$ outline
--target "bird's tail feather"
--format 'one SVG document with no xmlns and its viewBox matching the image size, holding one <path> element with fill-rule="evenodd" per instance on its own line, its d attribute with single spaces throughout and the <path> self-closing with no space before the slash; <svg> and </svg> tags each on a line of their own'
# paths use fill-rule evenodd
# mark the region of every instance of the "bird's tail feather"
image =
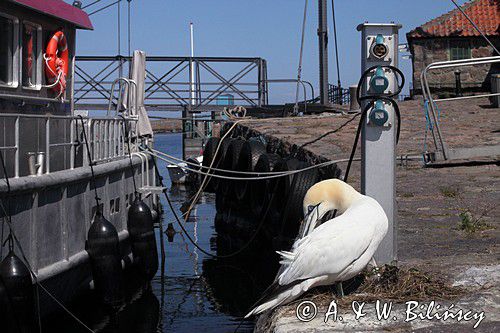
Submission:
<svg viewBox="0 0 500 333">
<path fill-rule="evenodd" d="M 284 265 L 288 265 L 293 262 L 293 261 L 295 258 L 295 253 L 287 251 L 276 251 L 277 254 L 281 256 L 280 264 Z"/>
<path fill-rule="evenodd" d="M 250 316 L 259 314 L 263 312 L 274 308 L 282 304 L 288 303 L 294 300 L 299 297 L 303 293 L 324 280 L 327 277 L 325 276 L 318 277 L 300 281 L 296 281 L 296 283 L 290 284 L 288 288 L 278 293 L 273 297 L 269 299 L 249 312 L 245 317 L 246 318 L 250 317 Z"/>
<path fill-rule="evenodd" d="M 301 294 L 294 294 L 294 287 L 291 288 L 280 293 L 270 300 L 256 307 L 248 313 L 245 318 L 251 317 L 250 316 L 259 314 L 266 311 L 274 308 L 286 302 L 287 303 L 293 300 Z"/>
</svg>

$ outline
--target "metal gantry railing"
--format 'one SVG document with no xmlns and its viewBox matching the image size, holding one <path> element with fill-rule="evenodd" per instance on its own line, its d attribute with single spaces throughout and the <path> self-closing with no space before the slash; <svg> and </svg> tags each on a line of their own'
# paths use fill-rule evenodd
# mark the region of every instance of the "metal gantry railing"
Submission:
<svg viewBox="0 0 500 333">
<path fill-rule="evenodd" d="M 333 104 L 344 105 L 348 105 L 350 102 L 350 96 L 349 89 L 340 87 L 335 85 L 329 84 L 328 94 L 329 100 L 329 102 Z"/>
<path fill-rule="evenodd" d="M 149 110 L 162 110 L 179 109 L 179 107 L 187 107 L 195 111 L 217 105 L 219 96 L 230 93 L 235 104 L 254 106 L 260 106 L 267 103 L 267 65 L 265 60 L 261 58 L 221 57 L 182 57 L 146 56 L 145 107 Z M 75 108 L 88 110 L 97 109 L 101 110 L 111 95 L 114 102 L 118 103 L 118 95 L 111 92 L 111 87 L 115 79 L 127 75 L 132 57 L 122 56 L 77 56 L 75 65 L 74 102 Z"/>
<path fill-rule="evenodd" d="M 427 162 L 438 159 L 446 160 L 457 159 L 464 159 L 474 157 L 500 155 L 500 145 L 468 148 L 449 148 L 446 144 L 439 120 L 436 108 L 437 103 L 448 101 L 453 101 L 489 97 L 500 96 L 500 93 L 494 93 L 464 96 L 460 96 L 448 98 L 434 98 L 432 94 L 428 78 L 428 75 L 431 70 L 472 66 L 490 65 L 494 63 L 500 63 L 500 56 L 489 57 L 436 62 L 429 64 L 422 72 L 420 78 L 424 101 L 426 101 L 432 118 L 428 120 L 432 122 L 430 127 L 436 151 L 431 154 L 434 155 L 425 157 Z M 428 151 L 423 153 L 428 156 Z"/>
<path fill-rule="evenodd" d="M 133 149 L 137 149 L 136 145 L 138 141 L 137 134 L 126 133 L 125 128 L 126 123 L 134 123 L 138 120 L 119 117 L 85 117 L 50 115 L 16 114 L 0 114 L 0 125 L 3 131 L 0 148 L 1 153 L 11 153 L 14 158 L 7 158 L 8 169 L 13 170 L 13 176 L 17 178 L 21 176 L 47 174 L 57 171 L 89 165 L 84 139 L 82 135 L 82 125 L 85 126 L 91 157 L 93 163 L 103 163 L 128 157 L 127 140 L 132 144 Z M 54 152 L 60 147 L 58 158 L 62 154 L 62 160 L 54 160 Z M 52 163 L 57 163 L 57 167 L 53 167 Z M 31 171 L 22 173 L 22 169 Z M 76 153 L 79 148 L 80 154 Z M 26 163 L 23 168 L 22 163 Z M 37 169 L 34 173 L 32 169 Z"/>
</svg>

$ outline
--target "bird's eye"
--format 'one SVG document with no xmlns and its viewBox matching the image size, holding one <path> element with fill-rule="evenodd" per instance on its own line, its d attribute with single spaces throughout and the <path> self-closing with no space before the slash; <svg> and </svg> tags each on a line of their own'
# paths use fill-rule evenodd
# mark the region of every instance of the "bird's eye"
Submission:
<svg viewBox="0 0 500 333">
<path fill-rule="evenodd" d="M 310 214 L 315 208 L 317 206 L 309 205 L 307 209 L 308 209 L 308 213 Z"/>
</svg>

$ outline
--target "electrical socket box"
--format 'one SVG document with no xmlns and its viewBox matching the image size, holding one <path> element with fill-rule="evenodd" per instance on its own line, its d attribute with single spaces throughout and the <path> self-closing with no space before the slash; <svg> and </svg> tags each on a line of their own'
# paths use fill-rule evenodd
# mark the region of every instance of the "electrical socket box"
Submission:
<svg viewBox="0 0 500 333">
<path fill-rule="evenodd" d="M 401 27 L 401 24 L 389 23 L 365 23 L 358 25 L 357 30 L 362 33 L 362 56 L 361 63 L 362 73 L 367 69 L 373 66 L 382 66 L 387 65 L 398 66 L 398 46 L 399 42 L 398 37 L 398 31 Z M 397 89 L 396 73 L 390 70 L 383 68 L 372 72 L 361 88 L 361 95 L 371 94 L 392 93 Z M 371 122 L 369 117 L 367 117 L 367 125 L 390 127 L 394 122 L 394 117 L 393 112 L 389 112 L 389 116 L 384 124 Z M 378 82 L 383 80 L 380 71 L 383 70 L 383 76 L 387 82 L 383 82 L 383 91 L 375 88 L 373 85 Z M 380 76 L 378 81 L 376 76 Z"/>
<path fill-rule="evenodd" d="M 387 23 L 366 23 L 358 25 L 357 30 L 362 32 L 362 53 L 368 66 L 362 66 L 365 68 L 376 65 L 382 65 L 397 64 L 398 46 L 398 31 L 401 27 L 401 24 Z"/>
<path fill-rule="evenodd" d="M 396 131 L 394 124 L 395 113 L 392 105 L 381 99 L 375 101 L 372 108 L 368 112 L 361 134 L 361 191 L 378 201 L 383 208 L 389 220 L 389 226 L 387 234 L 381 243 L 374 257 L 379 265 L 397 260 L 397 218 L 395 200 L 395 171 Z M 402 25 L 391 23 L 364 23 L 357 26 L 361 34 L 361 73 L 374 66 L 398 66 L 398 31 Z M 361 96 L 389 94 L 397 91 L 397 84 L 396 73 L 389 69 L 380 67 L 372 71 L 360 88 Z M 363 101 L 361 106 L 362 110 L 369 101 Z"/>
</svg>

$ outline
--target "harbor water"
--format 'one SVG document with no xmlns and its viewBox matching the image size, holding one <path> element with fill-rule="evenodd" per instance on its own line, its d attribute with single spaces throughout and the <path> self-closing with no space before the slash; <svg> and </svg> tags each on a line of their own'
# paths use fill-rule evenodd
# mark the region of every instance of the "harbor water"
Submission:
<svg viewBox="0 0 500 333">
<path fill-rule="evenodd" d="M 116 314 L 112 315 L 101 306 L 92 295 L 72 305 L 71 309 L 91 330 L 98 332 L 179 332 L 233 332 L 240 325 L 238 332 L 253 332 L 253 321 L 240 321 L 258 299 L 274 277 L 276 264 L 262 259 L 262 254 L 248 255 L 223 260 L 206 255 L 195 248 L 181 231 L 164 197 L 160 200 L 164 209 L 162 220 L 165 229 L 170 222 L 177 232 L 170 243 L 164 236 L 166 257 L 163 275 L 160 268 L 151 283 L 151 287 L 140 293 L 130 295 L 126 306 Z M 215 194 L 205 193 L 195 208 L 191 217 L 184 225 L 191 236 L 200 247 L 215 255 L 217 254 L 217 234 L 214 227 L 215 211 Z M 56 315 L 43 320 L 43 332 L 89 332 L 84 327 L 62 311 Z M 165 162 L 158 160 L 158 166 L 168 188 L 169 195 L 179 216 L 181 212 L 180 208 L 194 195 L 196 189 L 171 186 Z M 155 139 L 155 148 L 177 157 L 182 157 L 181 134 L 156 134 Z M 160 245 L 159 231 L 156 237 Z"/>
</svg>

